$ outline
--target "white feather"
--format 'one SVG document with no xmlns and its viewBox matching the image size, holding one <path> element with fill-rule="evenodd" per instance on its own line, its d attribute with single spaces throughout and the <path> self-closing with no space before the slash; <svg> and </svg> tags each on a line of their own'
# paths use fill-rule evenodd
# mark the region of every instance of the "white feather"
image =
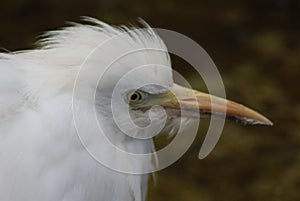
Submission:
<svg viewBox="0 0 300 201">
<path fill-rule="evenodd" d="M 95 25 L 85 25 L 77 24 L 60 30 L 48 32 L 40 42 L 40 49 L 0 54 L 0 131 L 0 200 L 13 201 L 142 201 L 146 198 L 148 175 L 132 175 L 119 173 L 103 166 L 93 159 L 83 147 L 76 133 L 72 113 L 72 92 L 76 76 L 86 56 L 101 43 L 110 38 L 121 35 L 119 39 L 109 45 L 109 49 L 99 51 L 101 55 L 89 63 L 89 72 L 81 82 L 82 96 L 77 96 L 75 102 L 79 104 L 79 113 L 87 117 L 85 121 L 80 122 L 86 129 L 87 138 L 90 138 L 91 146 L 103 147 L 104 153 L 112 163 L 118 163 L 119 158 L 114 150 L 106 149 L 106 143 L 94 144 L 92 138 L 96 128 L 90 127 L 89 122 L 93 106 L 86 98 L 84 92 L 96 90 L 92 83 L 98 78 L 94 73 L 106 69 L 102 64 L 112 59 L 108 55 L 113 55 L 117 52 L 125 52 L 132 49 L 149 48 L 154 48 L 166 51 L 166 47 L 160 38 L 148 26 L 146 30 L 135 30 L 125 27 L 113 27 L 97 20 L 89 18 L 88 21 Z M 162 52 L 157 53 L 144 51 L 135 56 L 135 59 L 125 59 L 116 64 L 118 67 L 107 74 L 107 80 L 116 80 L 135 66 L 145 64 L 157 64 L 170 66 L 169 54 Z M 172 85 L 172 71 L 157 73 L 155 68 L 150 67 L 145 78 L 128 81 L 128 88 L 141 85 L 146 81 L 157 83 L 167 87 Z M 142 143 L 138 140 L 125 140 L 126 137 L 122 139 L 116 139 L 115 143 L 120 143 L 125 150 L 142 153 L 151 152 L 154 147 L 151 139 Z M 151 157 L 142 164 L 138 164 L 127 161 L 128 164 L 136 166 L 151 166 Z M 106 103 L 99 103 L 102 110 Z M 111 85 L 103 86 L 103 88 L 110 89 Z M 111 128 L 111 133 L 115 132 L 117 128 Z"/>
</svg>

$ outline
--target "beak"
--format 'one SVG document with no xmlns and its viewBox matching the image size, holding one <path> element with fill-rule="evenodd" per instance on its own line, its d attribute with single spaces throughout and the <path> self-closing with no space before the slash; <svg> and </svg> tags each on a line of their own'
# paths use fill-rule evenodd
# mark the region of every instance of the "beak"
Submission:
<svg viewBox="0 0 300 201">
<path fill-rule="evenodd" d="M 228 119 L 232 119 L 240 123 L 247 124 L 273 125 L 273 123 L 265 117 L 257 112 L 249 108 L 235 102 L 231 101 L 211 95 L 187 88 L 175 84 L 171 90 L 171 91 L 168 95 L 167 101 L 165 101 L 160 105 L 163 107 L 172 115 L 178 115 L 178 116 L 182 114 L 189 117 L 196 118 L 207 118 L 211 116 L 215 117 L 225 117 Z"/>
</svg>

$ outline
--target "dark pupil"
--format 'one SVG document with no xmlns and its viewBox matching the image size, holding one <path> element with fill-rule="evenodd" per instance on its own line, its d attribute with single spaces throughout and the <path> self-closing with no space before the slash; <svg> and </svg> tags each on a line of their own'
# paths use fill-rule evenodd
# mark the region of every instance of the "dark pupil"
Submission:
<svg viewBox="0 0 300 201">
<path fill-rule="evenodd" d="M 131 100 L 134 101 L 138 100 L 139 96 L 139 95 L 135 93 L 131 95 Z"/>
</svg>

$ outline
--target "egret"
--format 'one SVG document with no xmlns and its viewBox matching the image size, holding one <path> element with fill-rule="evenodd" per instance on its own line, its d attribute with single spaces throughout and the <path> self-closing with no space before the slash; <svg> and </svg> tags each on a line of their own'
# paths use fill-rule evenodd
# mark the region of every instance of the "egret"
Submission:
<svg viewBox="0 0 300 201">
<path fill-rule="evenodd" d="M 108 147 L 108 143 L 94 139 L 98 132 L 103 132 L 113 144 L 124 150 L 135 153 L 147 153 L 155 150 L 152 139 L 134 139 L 143 133 L 140 129 L 129 127 L 130 136 L 121 134 L 122 132 L 113 120 L 113 112 L 123 125 L 130 125 L 127 118 L 122 119 L 128 109 L 131 118 L 137 125 L 149 120 L 149 109 L 153 117 L 150 122 L 159 127 L 163 116 L 168 116 L 164 131 L 174 132 L 181 110 L 189 111 L 184 118 L 192 119 L 199 114 L 205 116 L 226 114 L 229 118 L 249 124 L 272 125 L 268 119 L 255 111 L 237 103 L 184 87 L 178 85 L 173 82 L 170 58 L 166 46 L 160 37 L 146 24 L 147 30 L 113 26 L 88 17 L 89 23 L 79 24 L 75 23 L 63 29 L 48 32 L 39 42 L 39 47 L 35 49 L 0 54 L 0 131 L 0 200 L 13 201 L 145 201 L 147 192 L 148 174 L 126 174 L 111 169 L 96 161 L 87 150 L 87 148 L 100 147 L 102 151 L 102 158 L 112 165 L 121 164 L 134 168 L 139 167 L 147 169 L 154 162 L 151 157 L 139 162 L 125 161 L 119 157 L 115 149 Z M 112 68 L 106 68 L 115 53 L 146 48 L 157 48 L 165 51 L 142 51 L 112 63 Z M 90 122 L 94 112 L 104 128 L 100 131 Z M 117 83 L 127 72 L 131 72 L 120 84 L 119 90 L 112 94 Z M 134 67 L 149 64 L 145 69 L 132 72 Z M 152 106 L 159 106 L 167 112 L 152 110 Z M 112 112 L 110 105 L 113 100 L 118 108 Z M 74 121 L 74 111 L 77 116 L 80 121 Z M 93 57 L 86 59 L 92 52 L 94 53 Z M 99 82 L 99 73 L 104 76 Z M 216 101 L 213 108 L 211 104 L 212 100 Z M 73 94 L 76 82 L 76 95 Z M 77 133 L 81 127 L 80 137 Z M 92 93 L 95 98 L 89 98 Z M 159 64 L 165 68 L 158 68 Z M 106 43 L 113 38 L 117 39 Z M 226 109 L 221 105 L 227 105 Z"/>
</svg>

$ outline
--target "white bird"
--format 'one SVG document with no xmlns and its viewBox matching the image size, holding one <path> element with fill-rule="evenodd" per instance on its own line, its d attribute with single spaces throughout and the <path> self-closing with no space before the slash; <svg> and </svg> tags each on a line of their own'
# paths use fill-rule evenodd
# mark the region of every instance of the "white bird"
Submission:
<svg viewBox="0 0 300 201">
<path fill-rule="evenodd" d="M 173 133 L 180 117 L 179 109 L 189 110 L 185 119 L 193 119 L 194 114 L 226 114 L 231 118 L 249 123 L 272 124 L 269 120 L 256 112 L 239 104 L 179 86 L 173 83 L 170 58 L 164 43 L 154 31 L 146 25 L 147 30 L 124 27 L 114 27 L 97 20 L 89 18 L 90 25 L 75 24 L 64 29 L 48 32 L 45 38 L 40 41 L 39 49 L 0 54 L 0 165 L 0 201 L 144 201 L 146 197 L 148 178 L 148 174 L 126 174 L 115 171 L 96 161 L 86 149 L 100 148 L 103 159 L 112 166 L 123 165 L 128 169 L 150 169 L 153 165 L 153 158 L 147 157 L 140 161 L 124 161 L 115 150 L 104 141 L 93 139 L 102 131 L 114 145 L 121 149 L 134 153 L 146 153 L 155 151 L 152 139 L 141 140 L 134 137 L 147 134 L 141 129 L 129 127 L 129 121 L 125 114 L 128 109 L 134 123 L 143 125 L 149 121 L 149 111 L 152 106 L 158 105 L 165 109 L 166 113 L 156 110 L 151 110 L 153 127 L 159 127 L 164 123 L 162 119 L 167 116 L 165 128 Z M 166 52 L 142 51 L 118 60 L 107 70 L 107 66 L 117 54 L 131 50 L 153 48 L 164 50 Z M 124 135 L 113 119 L 110 105 L 113 100 L 118 108 L 115 111 L 117 118 L 131 136 Z M 103 130 L 99 131 L 91 121 L 94 116 L 94 110 Z M 131 72 L 123 81 L 113 97 L 112 93 L 117 83 L 127 72 Z M 149 64 L 144 70 L 131 71 L 138 66 Z M 217 104 L 213 112 L 210 100 L 215 100 Z M 86 61 L 87 56 L 94 52 L 93 56 Z M 227 109 L 218 105 L 227 104 Z M 103 78 L 96 84 L 103 72 Z M 197 101 L 191 101 L 195 94 Z M 159 68 L 159 64 L 168 67 Z M 111 42 L 105 43 L 110 38 Z"/>
</svg>

